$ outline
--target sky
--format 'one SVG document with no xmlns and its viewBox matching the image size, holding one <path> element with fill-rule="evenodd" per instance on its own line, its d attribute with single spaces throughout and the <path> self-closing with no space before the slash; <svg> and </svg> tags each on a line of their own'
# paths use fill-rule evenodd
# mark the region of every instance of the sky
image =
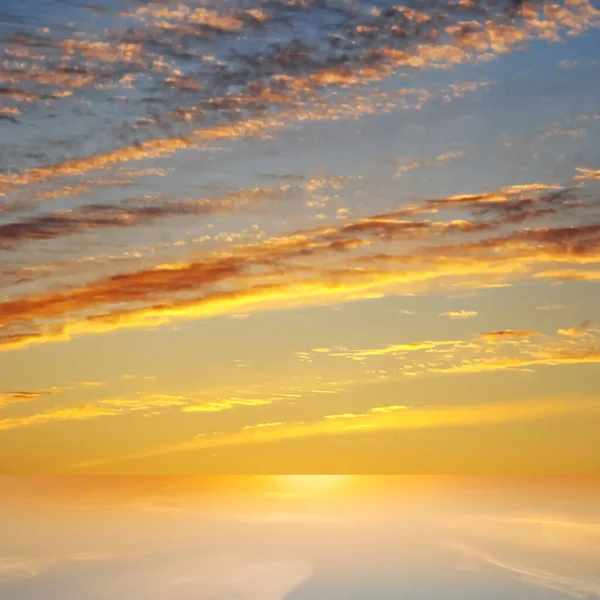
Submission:
<svg viewBox="0 0 600 600">
<path fill-rule="evenodd" d="M 598 477 L 436 477 L 312 475 L 245 476 L 59 476 L 5 476 L 0 479 L 0 510 L 8 513 L 0 540 L 0 599 L 15 600 L 328 600 L 334 598 L 392 600 L 400 597 L 410 600 L 500 600 L 511 596 L 525 600 L 593 600 L 600 597 L 600 525 L 598 519 L 600 488 Z"/>
<path fill-rule="evenodd" d="M 155 2 L 118 0 L 0 0 L 0 473 L 7 474 L 411 474 L 600 474 L 600 377 L 600 111 L 600 5 L 586 0 L 551 2 L 433 0 L 395 4 L 387 0 L 195 0 Z M 301 577 L 305 564 L 280 564 L 283 579 Z"/>
</svg>

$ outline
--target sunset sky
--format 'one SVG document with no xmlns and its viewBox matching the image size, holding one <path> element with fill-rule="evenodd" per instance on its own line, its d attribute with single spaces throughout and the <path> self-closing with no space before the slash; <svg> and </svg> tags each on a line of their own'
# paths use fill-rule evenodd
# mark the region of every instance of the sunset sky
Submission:
<svg viewBox="0 0 600 600">
<path fill-rule="evenodd" d="M 190 0 L 169 2 L 0 0 L 0 473 L 138 474 L 317 473 L 600 474 L 600 4 L 586 0 L 551 2 L 436 0 L 395 4 L 387 0 Z"/>
</svg>

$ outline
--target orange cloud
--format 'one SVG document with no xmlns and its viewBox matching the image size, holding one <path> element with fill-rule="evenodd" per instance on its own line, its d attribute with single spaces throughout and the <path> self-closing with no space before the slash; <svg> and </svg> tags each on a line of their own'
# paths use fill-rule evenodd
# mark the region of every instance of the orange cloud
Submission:
<svg viewBox="0 0 600 600">
<path fill-rule="evenodd" d="M 560 335 L 576 338 L 582 338 L 587 337 L 588 333 L 580 329 L 570 328 L 568 329 L 558 329 L 557 332 Z"/>
<path fill-rule="evenodd" d="M 521 222 L 540 217 L 530 209 L 538 203 L 548 205 L 555 211 L 587 210 L 586 204 L 573 203 L 570 189 L 534 184 L 500 189 L 499 193 L 469 194 L 426 202 L 390 213 L 361 217 L 277 237 L 261 239 L 259 243 L 235 246 L 231 252 L 216 253 L 188 263 L 167 264 L 96 280 L 77 287 L 9 299 L 0 304 L 0 349 L 20 348 L 34 343 L 67 340 L 75 335 L 106 332 L 122 328 L 159 326 L 174 319 L 191 319 L 280 308 L 377 297 L 402 290 L 421 291 L 437 286 L 467 286 L 502 285 L 528 277 L 566 276 L 562 270 L 548 269 L 553 263 L 590 264 L 600 256 L 600 225 L 528 228 L 496 237 L 488 235 L 502 225 L 502 214 L 509 216 L 503 220 L 517 228 Z M 473 220 L 422 220 L 414 217 L 426 211 L 440 211 L 457 206 L 472 213 Z M 225 196 L 217 211 L 248 201 L 245 191 Z M 410 244 L 402 254 L 368 253 L 369 248 Z M 469 235 L 478 237 L 477 241 L 440 245 L 438 239 Z M 249 190 L 250 201 L 261 201 L 273 192 Z M 43 220 L 29 223 L 36 232 Z M 156 211 L 170 213 L 169 207 L 158 206 Z M 569 272 L 569 276 L 583 278 L 580 272 Z M 206 210 L 216 210 L 209 202 Z"/>
<path fill-rule="evenodd" d="M 44 396 L 48 396 L 54 394 L 56 390 L 46 390 L 42 391 L 26 391 L 4 392 L 0 392 L 0 408 L 4 408 L 8 405 L 16 403 L 31 402 L 36 400 Z"/>
<path fill-rule="evenodd" d="M 528 330 L 498 330 L 480 334 L 480 338 L 487 341 L 501 341 L 505 339 L 511 339 L 528 338 L 540 336 L 540 332 Z"/>
<path fill-rule="evenodd" d="M 563 336 L 582 339 L 582 338 L 593 337 L 592 332 L 597 330 L 588 331 L 591 325 L 591 321 L 585 320 L 576 327 L 572 327 L 567 329 L 561 328 L 557 330 L 558 334 Z"/>
<path fill-rule="evenodd" d="M 568 281 L 595 281 L 600 280 L 600 271 L 565 269 L 552 269 L 550 270 L 543 271 L 534 274 L 534 277 L 548 279 L 546 278 Z"/>
</svg>

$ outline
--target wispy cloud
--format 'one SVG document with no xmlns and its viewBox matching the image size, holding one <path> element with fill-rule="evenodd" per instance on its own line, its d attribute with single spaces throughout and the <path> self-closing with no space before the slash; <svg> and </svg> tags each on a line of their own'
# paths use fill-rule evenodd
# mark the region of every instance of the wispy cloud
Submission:
<svg viewBox="0 0 600 600">
<path fill-rule="evenodd" d="M 119 410 L 114 408 L 104 407 L 100 405 L 87 404 L 84 404 L 72 407 L 58 408 L 44 412 L 22 417 L 7 418 L 0 420 L 0 431 L 10 430 L 49 422 L 72 421 L 79 421 L 93 419 L 105 416 L 113 416 L 119 414 Z"/>
<path fill-rule="evenodd" d="M 537 331 L 525 330 L 513 330 L 510 329 L 506 330 L 500 330 L 481 333 L 480 338 L 486 341 L 501 341 L 509 339 L 515 339 L 524 338 L 528 339 L 533 337 L 537 337 L 541 335 L 541 333 Z"/>
<path fill-rule="evenodd" d="M 493 554 L 462 543 L 455 543 L 445 542 L 444 545 L 455 550 L 464 556 L 475 559 L 491 566 L 508 572 L 524 582 L 529 584 L 558 592 L 576 598 L 584 599 L 594 597 L 600 594 L 600 582 L 585 578 L 580 578 L 524 564 L 513 562 L 509 559 L 499 558 Z"/>
<path fill-rule="evenodd" d="M 145 379 L 150 384 L 145 392 L 139 391 L 135 394 L 123 394 L 118 396 L 95 398 L 95 394 L 89 395 L 90 389 L 103 387 L 101 383 L 84 381 L 75 385 L 55 388 L 48 392 L 19 392 L 0 394 L 0 408 L 16 402 L 28 402 L 52 395 L 70 391 L 77 392 L 79 398 L 89 397 L 83 404 L 67 404 L 64 397 L 56 400 L 50 408 L 39 409 L 27 415 L 0 419 L 0 431 L 45 425 L 60 422 L 74 422 L 139 413 L 144 416 L 155 416 L 171 411 L 186 413 L 217 413 L 243 408 L 263 407 L 278 403 L 288 404 L 302 399 L 313 398 L 321 394 L 336 395 L 346 391 L 354 380 L 328 381 L 320 378 L 315 381 L 316 385 L 265 384 L 237 385 L 201 390 L 196 389 L 176 391 L 159 389 L 154 377 L 139 377 L 138 382 Z M 262 428 L 285 424 L 277 422 L 267 422 L 249 426 L 249 428 Z M 132 375 L 123 377 L 127 380 L 133 379 Z"/>
<path fill-rule="evenodd" d="M 0 409 L 12 404 L 18 403 L 31 402 L 45 396 L 49 396 L 55 393 L 55 390 L 44 390 L 42 391 L 26 391 L 0 392 Z"/>
<path fill-rule="evenodd" d="M 282 196 L 283 189 L 249 189 L 230 194 L 220 198 L 162 203 L 152 198 L 132 199 L 120 204 L 95 204 L 69 210 L 47 214 L 9 223 L 0 224 L 0 250 L 13 249 L 28 242 L 43 240 L 50 240 L 100 229 L 121 228 L 131 228 L 149 224 L 166 217 L 196 216 L 207 216 L 246 211 L 258 208 L 260 204 Z"/>
<path fill-rule="evenodd" d="M 535 309 L 541 311 L 556 311 L 563 310 L 567 308 L 565 305 L 549 304 L 543 304 L 545 305 L 536 306 Z"/>
<path fill-rule="evenodd" d="M 555 418 L 566 414 L 581 413 L 597 413 L 600 409 L 600 403 L 597 398 L 571 397 L 547 398 L 531 401 L 429 407 L 379 407 L 366 414 L 327 418 L 311 423 L 282 425 L 275 427 L 251 428 L 237 433 L 208 436 L 172 445 L 158 447 L 150 450 L 114 459 L 101 459 L 80 464 L 73 468 L 93 472 L 94 468 L 107 463 L 136 460 L 174 453 L 230 446 L 239 446 L 326 435 L 343 435 L 362 430 L 377 431 L 388 429 L 414 429 L 476 425 Z"/>
<path fill-rule="evenodd" d="M 261 406 L 271 404 L 273 400 L 266 398 L 238 398 L 235 397 L 212 402 L 207 402 L 200 404 L 193 404 L 183 408 L 183 412 L 220 412 L 225 410 L 229 410 L 237 406 Z"/>
<path fill-rule="evenodd" d="M 391 344 L 375 348 L 358 349 L 334 347 L 313 349 L 310 355 L 314 357 L 318 356 L 339 357 L 361 362 L 390 360 L 394 361 L 403 376 L 408 376 L 481 373 L 505 370 L 521 370 L 535 367 L 600 363 L 600 343 L 595 328 L 559 330 L 556 335 L 544 334 L 536 331 L 518 330 L 501 330 L 472 335 L 464 339 L 428 340 Z"/>
<path fill-rule="evenodd" d="M 356 350 L 351 350 L 343 348 L 331 349 L 328 354 L 335 357 L 342 357 L 360 360 L 370 357 L 375 357 L 389 355 L 401 355 L 405 353 L 440 348 L 459 346 L 467 343 L 460 340 L 427 340 L 414 342 L 397 344 L 392 344 L 378 348 L 371 348 Z"/>
<path fill-rule="evenodd" d="M 440 313 L 439 316 L 447 317 L 453 319 L 463 319 L 475 317 L 478 315 L 478 311 L 468 310 L 460 310 L 458 311 L 448 311 Z"/>
</svg>

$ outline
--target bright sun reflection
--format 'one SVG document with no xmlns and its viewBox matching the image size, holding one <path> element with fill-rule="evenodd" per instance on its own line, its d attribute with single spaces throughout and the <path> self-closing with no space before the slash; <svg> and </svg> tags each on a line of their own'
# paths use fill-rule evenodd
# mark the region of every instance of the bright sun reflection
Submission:
<svg viewBox="0 0 600 600">
<path fill-rule="evenodd" d="M 339 488 L 350 480 L 353 476 L 345 475 L 282 475 L 277 477 L 277 481 L 287 489 L 298 492 L 318 494 L 330 493 L 339 490 Z"/>
</svg>

